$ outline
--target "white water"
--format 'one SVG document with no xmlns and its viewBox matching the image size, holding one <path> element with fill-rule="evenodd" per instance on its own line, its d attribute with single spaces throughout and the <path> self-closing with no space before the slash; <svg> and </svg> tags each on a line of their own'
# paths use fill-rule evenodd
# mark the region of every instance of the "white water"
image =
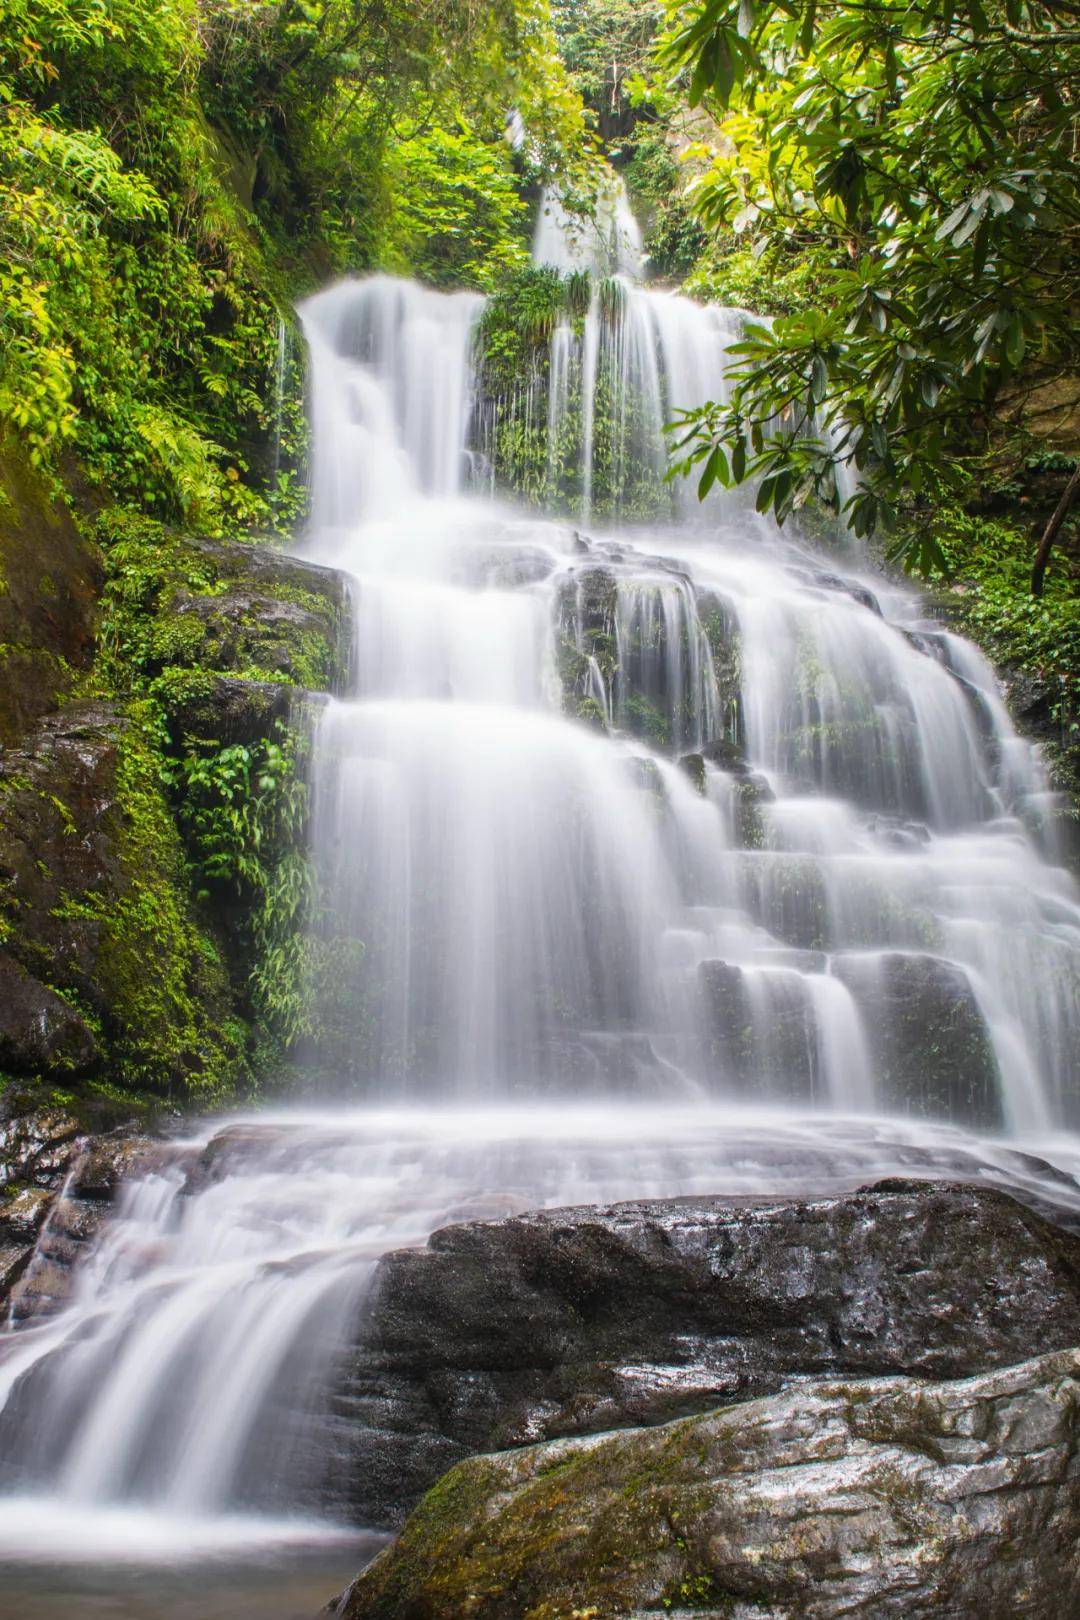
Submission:
<svg viewBox="0 0 1080 1620">
<path fill-rule="evenodd" d="M 972 648 L 924 623 L 914 594 L 827 564 L 733 500 L 710 505 L 706 523 L 589 534 L 475 494 L 487 473 L 475 449 L 473 342 L 481 301 L 379 278 L 334 287 L 306 304 L 315 438 L 310 556 L 348 570 L 355 582 L 354 696 L 325 709 L 313 757 L 313 852 L 324 890 L 310 990 L 325 1032 L 306 1060 L 343 1101 L 327 1114 L 252 1117 L 177 1146 L 162 1169 L 131 1187 L 64 1313 L 0 1340 L 0 1448 L 15 1526 L 76 1521 L 86 1538 L 136 1505 L 135 1545 L 243 1543 L 255 1518 L 271 1535 L 306 1535 L 319 1494 L 323 1418 L 378 1255 L 449 1221 L 545 1204 L 686 1193 L 823 1191 L 897 1170 L 978 1177 L 1080 1211 L 1074 1056 L 1080 1013 L 1080 907 L 1050 845 L 1047 792 L 1036 754 L 1013 733 L 988 669 Z M 529 407 L 558 433 L 572 388 L 583 390 L 581 507 L 590 509 L 597 389 L 626 402 L 613 452 L 617 468 L 663 470 L 660 428 L 669 411 L 719 394 L 724 350 L 741 317 L 624 283 L 616 320 L 592 303 L 581 334 L 553 333 L 549 398 Z M 898 1072 L 896 1051 L 925 1032 L 946 1045 L 960 1020 L 959 1046 L 940 1073 L 931 1049 Z M 615 268 L 632 266 L 615 208 Z M 934 1003 L 904 1002 L 927 974 Z M 977 1072 L 960 1073 L 960 1058 L 982 1042 Z"/>
</svg>

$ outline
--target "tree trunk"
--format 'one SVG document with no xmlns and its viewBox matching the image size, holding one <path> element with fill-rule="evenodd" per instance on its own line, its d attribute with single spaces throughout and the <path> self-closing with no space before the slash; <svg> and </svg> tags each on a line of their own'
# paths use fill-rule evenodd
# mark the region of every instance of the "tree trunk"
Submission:
<svg viewBox="0 0 1080 1620">
<path fill-rule="evenodd" d="M 1043 533 L 1036 554 L 1031 575 L 1031 593 L 1038 598 L 1042 596 L 1046 569 L 1053 544 L 1066 519 L 1080 488 L 1080 463 L 1074 470 Z"/>
</svg>

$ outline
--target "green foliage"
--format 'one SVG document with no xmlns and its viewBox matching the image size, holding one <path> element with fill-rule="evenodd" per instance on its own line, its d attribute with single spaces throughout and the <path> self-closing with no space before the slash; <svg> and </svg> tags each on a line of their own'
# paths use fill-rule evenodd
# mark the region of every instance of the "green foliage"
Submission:
<svg viewBox="0 0 1080 1620">
<path fill-rule="evenodd" d="M 1030 542 L 1023 529 L 1005 520 L 967 514 L 959 510 L 945 510 L 936 518 L 936 540 L 954 585 L 942 599 L 951 620 L 978 640 L 994 663 L 1035 677 L 1051 695 L 1052 718 L 1061 726 L 1061 745 L 1080 754 L 1080 710 L 1076 704 L 1080 686 L 1080 596 L 1063 572 L 1049 579 L 1045 596 L 1038 600 L 1028 592 Z"/>
<path fill-rule="evenodd" d="M 526 268 L 511 276 L 487 302 L 478 332 L 484 449 L 497 485 L 551 510 L 578 513 L 586 496 L 582 455 L 584 412 L 580 366 L 576 361 L 567 366 L 565 405 L 553 433 L 549 422 L 550 340 L 561 322 L 580 343 L 584 318 L 594 300 L 602 319 L 617 320 L 625 290 L 616 278 L 597 278 L 585 271 L 563 276 L 551 268 Z M 628 464 L 627 447 L 643 435 L 641 399 L 615 397 L 611 368 L 600 366 L 593 397 L 590 511 L 594 516 L 618 514 L 631 519 L 655 517 L 670 511 L 670 491 L 648 460 Z"/>
<path fill-rule="evenodd" d="M 969 459 L 986 451 L 995 403 L 1075 370 L 1080 360 L 1074 311 L 1080 293 L 1073 92 L 1080 67 L 1080 41 L 1070 9 L 1036 0 L 997 0 L 989 7 L 943 0 L 874 0 L 857 8 L 811 0 L 771 0 L 747 13 L 736 0 L 694 0 L 673 6 L 663 53 L 692 105 L 703 105 L 720 120 L 719 138 L 693 194 L 702 223 L 737 233 L 768 267 L 788 263 L 796 252 L 812 263 L 816 307 L 783 314 L 771 328 L 753 328 L 738 351 L 731 404 L 691 415 L 682 426 L 683 469 L 700 468 L 705 482 L 759 479 L 759 506 L 783 519 L 812 494 L 838 510 L 845 501 L 839 470 L 847 465 L 860 475 L 845 509 L 858 534 L 894 526 L 906 511 L 930 509 L 966 489 Z M 913 550 L 904 541 L 903 532 L 896 553 L 923 566 L 941 561 L 925 541 Z"/>
<path fill-rule="evenodd" d="M 116 1078 L 129 1090 L 188 1094 L 215 1101 L 229 1094 L 246 1075 L 244 1028 L 230 1012 L 225 966 L 215 941 L 198 920 L 188 900 L 184 857 L 160 781 L 159 719 L 153 704 L 133 707 L 129 722 L 119 738 L 116 783 L 119 829 L 114 848 L 118 877 L 118 893 L 107 895 L 93 890 L 67 897 L 56 915 L 94 922 L 98 930 L 97 972 L 109 1006 L 110 1050 Z M 79 1009 L 94 1022 L 87 1008 Z"/>
<path fill-rule="evenodd" d="M 177 702 L 192 695 L 209 670 L 248 679 L 289 683 L 317 691 L 336 686 L 341 644 L 340 606 L 335 591 L 323 596 L 290 581 L 287 562 L 282 576 L 253 583 L 247 573 L 248 552 L 246 543 L 202 541 L 197 544 L 154 519 L 119 508 L 107 508 L 98 518 L 93 529 L 104 549 L 105 583 L 94 688 L 104 694 L 151 693 L 171 712 Z M 280 604 L 295 610 L 283 635 L 267 610 Z"/>
<path fill-rule="evenodd" d="M 302 757 L 296 733 L 280 726 L 276 737 L 251 746 L 203 744 L 186 753 L 167 778 L 176 796 L 178 821 L 194 861 L 202 899 L 224 900 L 239 907 L 249 962 L 249 988 L 255 1014 L 286 1048 L 308 1029 L 310 999 L 306 995 L 306 925 L 313 896 L 313 872 L 306 854 L 307 789 L 301 774 Z"/>
<path fill-rule="evenodd" d="M 277 313 L 329 272 L 379 266 L 480 285 L 522 258 L 523 203 L 502 128 L 507 108 L 516 103 L 529 124 L 528 171 L 576 165 L 583 132 L 581 108 L 555 52 L 546 0 L 502 0 L 487 9 L 452 0 L 421 9 L 404 0 L 369 6 L 356 0 L 107 0 L 10 0 L 0 11 L 0 181 L 7 196 L 0 222 L 0 428 L 15 427 L 39 466 L 56 473 L 66 451 L 114 498 L 205 535 L 295 523 L 305 440 L 298 350 L 281 369 Z"/>
<path fill-rule="evenodd" d="M 386 268 L 414 273 L 431 283 L 486 288 L 529 259 L 524 234 L 526 206 L 519 192 L 508 145 L 487 145 L 468 131 L 436 128 L 390 150 L 387 167 L 392 202 L 387 229 Z"/>
<path fill-rule="evenodd" d="M 578 316 L 587 309 L 589 293 L 587 277 L 563 278 L 555 269 L 523 267 L 504 279 L 485 305 L 480 325 L 479 343 L 485 383 L 490 392 L 513 389 L 542 361 L 543 352 L 559 320 L 572 312 Z M 581 300 L 581 282 L 585 283 L 583 310 Z"/>
<path fill-rule="evenodd" d="M 652 58 L 654 43 L 663 21 L 664 6 L 649 0 L 557 0 L 553 7 L 559 41 L 572 81 L 585 103 L 587 118 L 598 133 L 609 156 L 623 176 L 643 227 L 646 260 L 651 276 L 680 279 L 689 272 L 702 249 L 705 233 L 688 208 L 680 183 L 677 155 L 681 142 L 679 104 L 656 72 Z"/>
</svg>

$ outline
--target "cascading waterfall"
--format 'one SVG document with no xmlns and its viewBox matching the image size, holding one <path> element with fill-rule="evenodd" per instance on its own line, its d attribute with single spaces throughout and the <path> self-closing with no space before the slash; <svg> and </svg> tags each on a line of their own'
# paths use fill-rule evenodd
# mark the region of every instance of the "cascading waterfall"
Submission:
<svg viewBox="0 0 1080 1620">
<path fill-rule="evenodd" d="M 924 619 L 915 594 L 819 557 L 731 496 L 711 501 L 700 520 L 590 532 L 602 470 L 610 512 L 633 482 L 662 476 L 664 420 L 721 392 L 725 352 L 743 317 L 633 284 L 638 242 L 617 192 L 599 234 L 616 279 L 549 337 L 545 394 L 527 401 L 554 490 L 568 439 L 577 469 L 576 528 L 478 493 L 493 476 L 474 364 L 481 300 L 380 277 L 335 286 L 305 304 L 314 442 L 310 555 L 349 571 L 355 583 L 354 693 L 323 711 L 312 764 L 312 851 L 321 897 L 312 925 L 314 1036 L 305 1060 L 339 1099 L 326 1113 L 249 1119 L 177 1145 L 125 1197 L 63 1312 L 0 1340 L 0 1441 L 9 1526 L 138 1503 L 191 1541 L 262 1515 L 316 1508 L 329 1395 L 377 1256 L 453 1219 L 575 1199 L 850 1185 L 897 1166 L 1042 1186 L 1033 1147 L 1062 1164 L 1054 1196 L 1080 1207 L 1070 1053 L 1080 1024 L 1080 905 L 1053 851 L 1051 806 L 1036 753 L 1013 733 L 990 671 L 972 647 Z M 570 239 L 556 199 L 547 200 L 536 257 L 566 271 L 597 270 L 599 246 Z"/>
</svg>

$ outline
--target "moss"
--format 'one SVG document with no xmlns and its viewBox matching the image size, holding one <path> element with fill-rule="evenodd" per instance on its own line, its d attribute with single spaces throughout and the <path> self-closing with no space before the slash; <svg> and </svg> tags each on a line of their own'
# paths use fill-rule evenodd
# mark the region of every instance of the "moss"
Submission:
<svg viewBox="0 0 1080 1620">
<path fill-rule="evenodd" d="M 221 950 L 197 918 L 188 896 L 188 877 L 180 841 L 160 783 L 160 764 L 151 733 L 143 729 L 149 715 L 137 709 L 118 739 L 116 772 L 117 816 L 115 855 L 118 870 L 115 894 L 100 890 L 62 897 L 61 908 L 68 915 L 96 921 L 100 933 L 96 975 L 108 1006 L 106 1023 L 116 1075 L 127 1090 L 180 1091 L 207 1100 L 228 1095 L 245 1076 L 245 1027 L 231 1014 L 228 981 Z"/>
<path fill-rule="evenodd" d="M 80 671 L 87 669 L 92 657 L 101 563 L 94 546 L 81 537 L 66 509 L 28 463 L 22 452 L 11 444 L 0 444 L 0 735 L 0 744 L 11 744 L 40 715 L 49 711 L 71 691 Z"/>
<path fill-rule="evenodd" d="M 97 520 L 96 531 L 105 546 L 106 581 L 100 655 L 95 672 L 96 689 L 108 695 L 156 687 L 159 696 L 166 699 L 177 671 L 225 672 L 242 679 L 278 681 L 316 690 L 335 690 L 342 678 L 347 631 L 347 601 L 340 575 L 306 566 L 257 543 L 196 540 L 138 514 L 111 508 Z"/>
</svg>

